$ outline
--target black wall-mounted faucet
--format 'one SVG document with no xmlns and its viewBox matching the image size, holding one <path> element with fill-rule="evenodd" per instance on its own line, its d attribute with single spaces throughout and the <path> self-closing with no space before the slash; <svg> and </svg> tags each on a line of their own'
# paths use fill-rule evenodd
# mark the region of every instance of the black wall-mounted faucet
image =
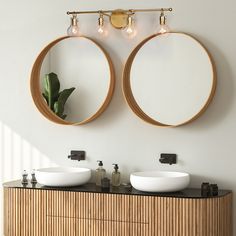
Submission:
<svg viewBox="0 0 236 236">
<path fill-rule="evenodd" d="M 85 151 L 78 151 L 72 150 L 70 155 L 68 155 L 68 158 L 72 160 L 79 160 L 77 161 L 85 160 Z"/>
<path fill-rule="evenodd" d="M 175 154 L 161 153 L 159 160 L 160 163 L 166 164 L 170 164 L 170 165 L 178 163 L 177 162 L 177 155 Z"/>
</svg>

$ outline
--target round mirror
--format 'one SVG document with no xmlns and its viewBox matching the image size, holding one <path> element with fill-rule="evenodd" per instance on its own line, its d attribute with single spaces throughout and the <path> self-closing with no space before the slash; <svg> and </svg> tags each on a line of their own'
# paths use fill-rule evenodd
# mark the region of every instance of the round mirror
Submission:
<svg viewBox="0 0 236 236">
<path fill-rule="evenodd" d="M 142 119 L 152 124 L 162 126 L 179 126 L 190 122 L 200 116 L 207 107 L 211 100 L 215 91 L 216 83 L 216 79 L 215 72 L 212 60 L 206 48 L 198 41 L 191 36 L 183 33 L 168 33 L 153 35 L 141 42 L 132 52 L 127 61 L 124 72 L 123 83 L 123 89 L 126 100 L 133 111 Z"/>
<path fill-rule="evenodd" d="M 81 36 L 79 37 L 62 37 L 52 42 L 44 48 L 36 60 L 33 67 L 31 77 L 31 91 L 33 99 L 40 112 L 50 120 L 60 124 L 83 124 L 91 121 L 98 117 L 105 109 L 111 100 L 115 84 L 114 71 L 112 63 L 110 58 L 103 48 L 91 38 Z"/>
</svg>

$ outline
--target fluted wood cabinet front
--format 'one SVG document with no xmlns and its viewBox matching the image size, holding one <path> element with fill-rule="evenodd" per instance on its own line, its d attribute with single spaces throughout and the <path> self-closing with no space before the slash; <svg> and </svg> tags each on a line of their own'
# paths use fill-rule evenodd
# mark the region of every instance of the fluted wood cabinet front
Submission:
<svg viewBox="0 0 236 236">
<path fill-rule="evenodd" d="M 40 190 L 13 188 L 4 188 L 4 236 L 232 236 L 232 218 L 231 214 L 232 194 L 221 197 L 203 199 L 191 198 L 175 198 L 151 196 L 143 196 L 118 194 L 79 192 Z"/>
</svg>

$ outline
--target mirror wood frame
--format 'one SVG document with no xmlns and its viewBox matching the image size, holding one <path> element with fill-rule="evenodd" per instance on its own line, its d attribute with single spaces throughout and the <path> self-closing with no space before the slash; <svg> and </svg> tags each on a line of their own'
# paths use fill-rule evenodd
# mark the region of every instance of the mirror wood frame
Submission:
<svg viewBox="0 0 236 236">
<path fill-rule="evenodd" d="M 186 33 L 180 32 L 169 32 L 169 34 L 173 33 L 186 35 L 194 39 L 206 52 L 208 56 L 211 63 L 213 75 L 212 82 L 212 87 L 208 98 L 203 107 L 202 107 L 198 113 L 188 120 L 180 124 L 174 125 L 165 124 L 160 122 L 159 121 L 152 118 L 145 113 L 140 107 L 136 101 L 132 92 L 130 77 L 131 70 L 134 59 L 137 54 L 142 47 L 150 40 L 161 35 L 160 33 L 155 34 L 148 37 L 139 43 L 133 50 L 127 59 L 123 73 L 123 78 L 122 82 L 123 94 L 128 105 L 134 113 L 135 114 L 144 121 L 148 123 L 156 126 L 165 127 L 176 127 L 184 125 L 189 123 L 195 120 L 201 116 L 206 110 L 213 98 L 216 90 L 217 78 L 215 65 L 213 59 L 211 55 L 205 46 L 197 39 L 191 35 Z"/>
<path fill-rule="evenodd" d="M 108 63 L 110 72 L 110 82 L 108 91 L 105 99 L 99 109 L 91 116 L 86 119 L 79 122 L 70 122 L 62 119 L 50 110 L 48 106 L 43 98 L 41 89 L 40 88 L 40 73 L 43 61 L 50 49 L 55 45 L 61 41 L 71 37 L 69 36 L 65 36 L 57 39 L 48 44 L 40 53 L 36 59 L 33 65 L 32 72 L 31 70 L 30 85 L 31 95 L 36 106 L 43 116 L 50 120 L 50 121 L 54 122 L 58 124 L 69 125 L 80 125 L 88 123 L 92 121 L 102 114 L 109 104 L 112 98 L 114 92 L 115 84 L 115 72 L 113 64 L 111 58 L 105 50 L 100 44 L 90 37 L 84 36 L 72 37 L 74 38 L 83 38 L 88 40 L 93 43 L 101 50 L 105 57 Z"/>
</svg>

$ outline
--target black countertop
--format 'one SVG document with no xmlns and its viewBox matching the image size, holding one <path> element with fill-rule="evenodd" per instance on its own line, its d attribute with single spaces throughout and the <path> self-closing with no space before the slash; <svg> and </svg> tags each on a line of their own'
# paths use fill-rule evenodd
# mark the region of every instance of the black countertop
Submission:
<svg viewBox="0 0 236 236">
<path fill-rule="evenodd" d="M 111 187 L 111 188 L 107 190 L 103 190 L 101 187 L 97 187 L 94 183 L 89 183 L 81 186 L 71 187 L 55 187 L 43 186 L 37 183 L 38 184 L 31 184 L 30 182 L 26 185 L 22 185 L 21 180 L 17 180 L 15 181 L 7 182 L 3 184 L 3 187 L 8 188 L 34 189 L 37 190 L 50 190 L 61 191 L 82 192 L 102 193 L 115 194 L 119 194 L 147 196 L 171 197 L 178 198 L 206 198 L 201 196 L 201 189 L 195 188 L 188 188 L 181 191 L 175 192 L 162 193 L 144 192 L 139 191 L 129 186 Z M 227 190 L 219 190 L 218 196 L 213 196 L 216 197 L 222 197 L 232 192 L 233 191 Z M 211 198 L 212 197 L 207 197 L 207 198 Z"/>
</svg>

